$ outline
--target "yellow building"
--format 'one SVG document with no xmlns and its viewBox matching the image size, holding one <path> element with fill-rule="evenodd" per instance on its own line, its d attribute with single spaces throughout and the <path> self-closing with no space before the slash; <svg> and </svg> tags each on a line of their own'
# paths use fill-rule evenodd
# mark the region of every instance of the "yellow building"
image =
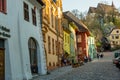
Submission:
<svg viewBox="0 0 120 80">
<path fill-rule="evenodd" d="M 70 54 L 70 31 L 68 31 L 64 29 L 63 34 L 64 32 L 64 49 L 65 53 Z"/>
<path fill-rule="evenodd" d="M 118 28 L 114 28 L 110 33 L 108 37 L 108 39 L 110 42 L 112 48 L 119 46 L 120 46 L 120 29 Z"/>
<path fill-rule="evenodd" d="M 62 0 L 43 0 L 43 1 L 46 6 L 47 7 L 43 8 L 42 21 L 42 27 L 43 35 L 44 45 L 46 56 L 47 69 L 50 70 L 58 67 L 59 65 L 60 67 L 61 56 L 63 52 L 63 45 L 62 47 L 63 43 L 63 34 L 61 24 L 62 8 Z"/>
<path fill-rule="evenodd" d="M 64 49 L 64 53 L 71 55 L 70 54 L 70 32 L 71 34 L 69 26 L 69 22 L 64 16 L 62 20 L 64 21 L 62 21 L 63 25 L 62 23 L 63 27 L 64 42 L 63 49 Z"/>
</svg>

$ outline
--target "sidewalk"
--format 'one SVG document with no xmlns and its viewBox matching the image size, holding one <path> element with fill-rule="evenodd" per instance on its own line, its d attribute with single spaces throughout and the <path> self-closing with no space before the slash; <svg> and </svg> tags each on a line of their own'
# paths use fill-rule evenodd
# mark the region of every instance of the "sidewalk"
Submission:
<svg viewBox="0 0 120 80">
<path fill-rule="evenodd" d="M 61 67 L 51 71 L 50 74 L 46 75 L 42 75 L 35 77 L 32 79 L 30 80 L 53 80 L 57 77 L 61 75 L 63 75 L 68 72 L 73 70 L 74 68 L 71 67 L 73 66 L 63 66 L 65 67 Z"/>
</svg>

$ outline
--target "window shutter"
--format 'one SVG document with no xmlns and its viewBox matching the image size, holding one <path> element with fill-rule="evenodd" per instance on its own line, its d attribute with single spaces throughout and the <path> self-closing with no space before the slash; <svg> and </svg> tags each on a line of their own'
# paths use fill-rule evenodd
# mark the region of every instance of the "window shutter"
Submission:
<svg viewBox="0 0 120 80">
<path fill-rule="evenodd" d="M 2 0 L 0 0 L 0 11 L 2 11 Z"/>
<path fill-rule="evenodd" d="M 6 3 L 7 5 L 6 0 L 2 0 L 4 1 L 4 6 L 3 4 L 4 8 L 3 11 L 4 9 L 4 13 L 6 13 L 6 5 L 7 7 Z"/>
</svg>

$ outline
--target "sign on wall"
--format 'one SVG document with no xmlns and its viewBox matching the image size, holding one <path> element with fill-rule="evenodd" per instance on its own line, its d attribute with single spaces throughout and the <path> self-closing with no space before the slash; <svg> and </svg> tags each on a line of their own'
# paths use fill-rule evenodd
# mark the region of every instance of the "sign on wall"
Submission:
<svg viewBox="0 0 120 80">
<path fill-rule="evenodd" d="M 10 38 L 11 37 L 10 33 L 10 29 L 7 28 L 7 27 L 0 25 L 0 36 Z"/>
</svg>

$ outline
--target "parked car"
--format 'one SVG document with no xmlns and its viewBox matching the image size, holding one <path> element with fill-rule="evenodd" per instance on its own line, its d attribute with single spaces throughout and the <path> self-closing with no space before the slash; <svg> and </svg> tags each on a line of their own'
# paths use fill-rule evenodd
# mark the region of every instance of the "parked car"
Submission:
<svg viewBox="0 0 120 80">
<path fill-rule="evenodd" d="M 113 64 L 117 64 L 118 62 L 118 60 L 120 57 L 119 55 L 118 57 L 113 59 Z"/>
<path fill-rule="evenodd" d="M 118 58 L 116 57 L 120 56 L 120 52 L 115 52 L 114 54 L 114 58 Z"/>
<path fill-rule="evenodd" d="M 115 64 L 117 68 L 119 68 L 120 70 L 120 56 L 116 57 L 118 58 L 113 59 L 113 64 Z"/>
</svg>

